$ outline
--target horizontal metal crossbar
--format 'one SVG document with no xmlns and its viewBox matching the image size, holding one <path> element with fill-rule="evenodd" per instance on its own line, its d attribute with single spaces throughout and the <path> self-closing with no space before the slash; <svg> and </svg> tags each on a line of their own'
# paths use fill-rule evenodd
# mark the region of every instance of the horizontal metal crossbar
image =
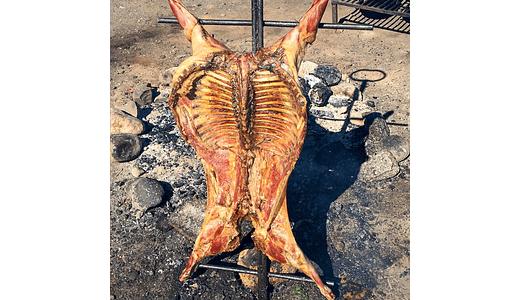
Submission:
<svg viewBox="0 0 520 300">
<path fill-rule="evenodd" d="M 257 276 L 258 274 L 257 270 L 252 270 L 244 267 L 238 266 L 231 267 L 229 266 L 222 266 L 207 264 L 200 264 L 199 267 L 218 270 L 235 272 L 239 273 L 243 273 Z M 315 282 L 310 278 L 303 276 L 289 274 L 275 273 L 269 272 L 267 277 L 295 280 L 309 282 Z M 330 286 L 334 286 L 334 282 L 329 280 L 330 281 L 324 280 L 324 283 Z"/>
<path fill-rule="evenodd" d="M 230 20 L 208 19 L 199 19 L 199 23 L 202 25 L 218 25 L 241 26 L 252 26 L 252 20 Z M 326 23 L 319 23 L 319 28 L 330 29 L 340 29 L 363 30 L 373 30 L 373 25 L 356 24 L 348 24 Z M 294 27 L 298 25 L 298 22 L 290 21 L 263 21 L 263 26 L 274 27 Z M 175 18 L 158 18 L 158 23 L 169 23 L 178 24 L 178 20 Z"/>
</svg>

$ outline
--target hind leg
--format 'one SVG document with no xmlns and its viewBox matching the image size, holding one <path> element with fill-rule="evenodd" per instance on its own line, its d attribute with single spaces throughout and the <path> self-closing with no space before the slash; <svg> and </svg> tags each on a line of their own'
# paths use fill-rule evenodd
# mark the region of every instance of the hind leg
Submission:
<svg viewBox="0 0 520 300">
<path fill-rule="evenodd" d="M 330 288 L 323 284 L 315 269 L 298 246 L 293 235 L 290 225 L 287 211 L 287 207 L 285 199 L 277 215 L 269 229 L 260 227 L 255 232 L 254 240 L 257 248 L 267 255 L 271 259 L 283 263 L 290 264 L 314 280 L 321 292 L 326 298 L 331 300 L 335 297 Z"/>
</svg>

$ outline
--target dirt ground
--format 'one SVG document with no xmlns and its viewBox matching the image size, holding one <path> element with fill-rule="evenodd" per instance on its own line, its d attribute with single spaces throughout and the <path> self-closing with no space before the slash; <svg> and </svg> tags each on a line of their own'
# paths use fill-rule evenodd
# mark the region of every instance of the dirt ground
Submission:
<svg viewBox="0 0 520 300">
<path fill-rule="evenodd" d="M 409 192 L 410 174 L 410 157 L 400 163 L 400 173 L 391 179 L 366 183 L 355 179 L 364 155 L 343 154 L 344 148 L 333 142 L 327 143 L 326 134 L 314 131 L 311 125 L 308 135 L 309 141 L 291 178 L 288 189 L 289 215 L 295 224 L 294 231 L 296 239 L 308 257 L 320 266 L 326 278 L 335 278 L 338 282 L 333 289 L 338 299 L 410 299 L 410 290 Z M 161 172 L 152 170 L 142 175 L 160 180 L 167 190 L 165 203 L 148 211 L 140 220 L 131 215 L 124 184 L 134 176 L 130 173 L 137 162 L 111 163 L 111 210 L 110 282 L 112 299 L 256 299 L 254 291 L 244 285 L 237 274 L 221 271 L 198 271 L 192 278 L 182 283 L 177 278 L 185 266 L 194 242 L 170 226 L 168 220 L 175 211 L 174 198 L 177 191 L 172 185 L 181 177 L 196 183 L 193 192 L 180 195 L 200 201 L 204 201 L 203 183 L 191 179 L 190 174 L 201 170 L 200 164 L 188 146 L 180 145 L 176 157 L 185 173 L 165 167 Z M 304 60 L 326 65 L 334 65 L 344 74 L 352 74 L 350 81 L 362 92 L 364 101 L 373 101 L 375 111 L 386 117 L 391 133 L 410 140 L 410 33 L 374 28 L 374 30 L 319 30 L 316 41 L 307 48 Z M 174 17 L 166 0 L 111 0 L 110 52 L 110 104 L 130 98 L 125 92 L 142 83 L 150 83 L 152 87 L 159 87 L 161 73 L 179 64 L 191 54 L 191 46 L 178 25 L 157 23 L 157 17 Z M 199 18 L 218 19 L 250 19 L 250 1 L 185 0 L 184 5 Z M 307 10 L 312 1 L 280 1 L 264 0 L 264 20 L 296 21 Z M 205 26 L 208 31 L 232 50 L 251 51 L 251 27 Z M 324 299 L 314 284 L 288 281 L 270 288 L 270 299 Z M 264 31 L 265 45 L 270 45 L 290 29 L 266 27 Z M 155 106 L 140 108 L 144 115 L 155 116 L 158 111 L 169 113 Z M 352 13 L 355 9 L 339 6 L 339 19 Z M 330 3 L 321 22 L 331 22 Z M 313 172 L 322 172 L 322 168 L 331 171 L 328 176 L 308 175 Z M 222 257 L 223 261 L 233 262 L 237 253 Z M 345 228 L 340 227 L 334 219 L 345 220 Z M 317 152 L 325 149 L 330 155 L 319 156 Z M 306 215 L 312 210 L 316 221 Z M 343 182 L 337 178 L 353 178 Z M 329 183 L 315 183 L 326 179 Z M 318 165 L 308 162 L 314 159 Z"/>
</svg>

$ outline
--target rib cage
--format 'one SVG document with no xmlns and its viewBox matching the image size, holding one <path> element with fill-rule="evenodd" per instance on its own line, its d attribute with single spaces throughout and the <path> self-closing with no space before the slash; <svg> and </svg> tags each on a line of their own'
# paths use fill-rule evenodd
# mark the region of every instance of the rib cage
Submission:
<svg viewBox="0 0 520 300">
<path fill-rule="evenodd" d="M 275 73 L 271 70 L 281 67 L 274 66 L 268 70 L 260 67 L 246 72 L 248 78 L 240 78 L 241 68 L 240 64 L 233 66 L 235 70 L 223 64 L 219 65 L 214 63 L 192 74 L 184 80 L 184 89 L 186 97 L 192 101 L 193 121 L 197 133 L 204 144 L 211 148 L 227 148 L 234 150 L 241 148 L 247 150 L 257 147 L 263 150 L 272 152 L 280 156 L 287 156 L 299 145 L 297 132 L 304 129 L 306 117 L 305 106 L 306 102 L 295 82 L 288 76 L 277 75 L 287 72 L 282 69 Z M 242 56 L 249 56 L 248 59 L 256 59 L 248 53 L 235 57 L 233 61 L 241 61 Z M 246 82 L 245 89 L 240 89 L 239 81 Z M 176 104 L 178 99 L 174 99 L 172 103 Z M 261 61 L 254 65 L 262 65 Z"/>
</svg>

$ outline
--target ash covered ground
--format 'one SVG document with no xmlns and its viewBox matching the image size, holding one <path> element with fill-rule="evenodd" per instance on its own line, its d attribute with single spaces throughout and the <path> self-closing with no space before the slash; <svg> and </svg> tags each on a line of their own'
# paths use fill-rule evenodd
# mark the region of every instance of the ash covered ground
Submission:
<svg viewBox="0 0 520 300">
<path fill-rule="evenodd" d="M 359 108 L 365 124 L 344 119 L 335 122 L 326 119 L 328 112 L 335 116 L 337 107 L 310 104 L 307 134 L 301 155 L 290 178 L 287 189 L 289 214 L 296 240 L 306 255 L 319 266 L 324 278 L 336 280 L 333 290 L 338 299 L 409 299 L 410 268 L 409 213 L 410 157 L 388 161 L 392 156 L 379 157 L 369 141 L 378 134 L 397 136 L 406 144 L 409 139 L 409 65 L 410 59 L 409 34 L 375 28 L 373 31 L 319 30 L 315 43 L 308 47 L 304 60 L 324 66 L 335 66 L 343 76 L 341 81 L 354 87 L 359 96 L 344 104 Z M 166 71 L 176 66 L 191 54 L 191 48 L 179 26 L 156 23 L 156 17 L 173 17 L 167 1 L 111 1 L 111 106 L 120 108 L 135 100 L 138 89 L 149 84 L 153 101 L 137 106 L 136 118 L 145 125 L 139 137 L 142 149 L 138 157 L 127 162 L 111 161 L 110 206 L 111 227 L 110 270 L 111 299 L 256 299 L 255 292 L 235 273 L 200 269 L 186 282 L 179 282 L 178 278 L 191 252 L 204 209 L 206 193 L 204 171 L 193 149 L 183 141 L 164 97 L 168 90 Z M 249 1 L 184 1 L 187 8 L 200 18 L 248 19 L 250 14 Z M 270 287 L 270 299 L 324 299 L 313 282 L 286 281 Z M 307 9 L 312 1 L 264 1 L 264 19 L 269 20 L 297 20 Z M 234 51 L 247 51 L 251 49 L 251 28 L 206 26 L 207 30 Z M 163 193 L 159 202 L 140 212 L 131 188 L 137 178 L 151 178 L 158 182 Z M 241 248 L 206 260 L 219 264 L 232 264 L 237 262 L 240 250 L 252 247 L 246 237 Z M 265 44 L 272 43 L 287 32 L 286 28 L 265 28 Z M 339 17 L 347 16 L 354 10 L 339 6 Z M 330 3 L 321 22 L 331 22 Z M 367 170 L 379 172 L 381 176 L 371 176 Z"/>
</svg>

